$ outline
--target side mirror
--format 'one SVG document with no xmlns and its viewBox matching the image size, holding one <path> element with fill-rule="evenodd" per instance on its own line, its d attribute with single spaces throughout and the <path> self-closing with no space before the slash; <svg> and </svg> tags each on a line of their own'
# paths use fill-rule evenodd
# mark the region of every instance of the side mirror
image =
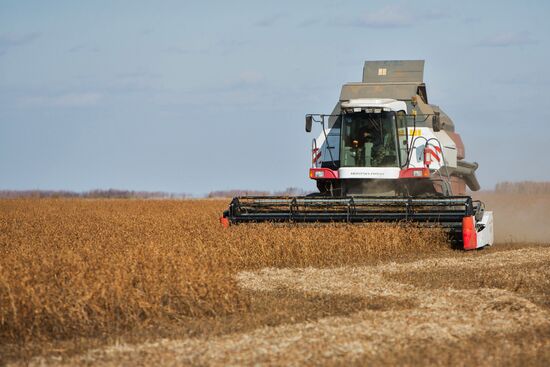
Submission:
<svg viewBox="0 0 550 367">
<path fill-rule="evenodd" d="M 305 122 L 305 131 L 309 133 L 310 131 L 311 133 L 312 127 L 313 119 L 311 115 L 306 115 Z"/>
<path fill-rule="evenodd" d="M 434 132 L 437 132 L 441 130 L 441 126 L 440 113 L 436 111 L 432 117 L 432 124 Z"/>
</svg>

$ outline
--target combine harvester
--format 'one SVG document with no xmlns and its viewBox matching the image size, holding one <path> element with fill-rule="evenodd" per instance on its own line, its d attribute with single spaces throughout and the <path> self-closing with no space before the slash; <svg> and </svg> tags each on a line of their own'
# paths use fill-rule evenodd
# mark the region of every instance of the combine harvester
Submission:
<svg viewBox="0 0 550 367">
<path fill-rule="evenodd" d="M 493 243 L 493 213 L 485 210 L 483 204 L 466 195 L 466 186 L 476 192 L 480 187 L 475 175 L 478 164 L 465 161 L 464 145 L 452 121 L 438 106 L 429 104 L 426 86 L 423 80 L 424 60 L 412 61 L 367 61 L 364 66 L 362 83 L 343 84 L 339 99 L 331 114 L 306 114 L 305 132 L 311 132 L 314 121 L 320 125 L 321 133 L 311 144 L 312 165 L 308 176 L 316 182 L 319 193 L 297 197 L 235 197 L 221 219 L 223 225 L 254 222 L 289 222 L 296 223 L 339 222 L 359 223 L 368 222 L 413 222 L 423 226 L 436 226 L 448 229 L 452 242 L 467 250 L 484 247 Z"/>
</svg>

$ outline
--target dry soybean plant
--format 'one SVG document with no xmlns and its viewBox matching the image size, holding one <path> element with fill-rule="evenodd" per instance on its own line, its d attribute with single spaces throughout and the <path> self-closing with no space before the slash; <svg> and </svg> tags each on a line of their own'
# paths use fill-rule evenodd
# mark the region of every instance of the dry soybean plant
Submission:
<svg viewBox="0 0 550 367">
<path fill-rule="evenodd" d="M 449 251 L 444 233 L 436 230 L 421 230 L 413 227 L 376 224 L 367 226 L 327 225 L 296 226 L 263 224 L 234 226 L 225 230 L 218 224 L 218 218 L 228 201 L 201 200 L 126 200 L 64 199 L 0 199 L 0 341 L 17 342 L 32 340 L 53 340 L 99 336 L 118 331 L 152 327 L 185 319 L 223 316 L 248 310 L 250 296 L 239 288 L 233 275 L 240 270 L 268 267 L 337 266 L 369 263 L 437 251 Z"/>
</svg>

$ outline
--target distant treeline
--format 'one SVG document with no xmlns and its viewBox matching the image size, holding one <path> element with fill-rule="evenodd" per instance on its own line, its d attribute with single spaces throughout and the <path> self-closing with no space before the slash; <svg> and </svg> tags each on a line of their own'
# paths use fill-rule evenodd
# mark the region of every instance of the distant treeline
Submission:
<svg viewBox="0 0 550 367">
<path fill-rule="evenodd" d="M 102 190 L 98 189 L 83 192 L 79 192 L 62 190 L 0 190 L 0 198 L 129 198 L 127 199 L 135 198 L 146 199 L 144 198 L 166 199 L 191 198 L 191 195 L 162 192 L 160 191 L 155 192 L 145 191 L 135 191 L 115 189 Z M 207 198 L 226 198 L 238 196 L 266 196 L 270 195 L 289 196 L 305 195 L 310 192 L 305 190 L 291 187 L 285 190 L 272 192 L 268 191 L 248 190 L 225 190 L 213 191 L 206 195 Z"/>
<path fill-rule="evenodd" d="M 127 199 L 136 198 L 144 199 L 148 198 L 165 199 L 191 198 L 191 195 L 179 193 L 170 193 L 158 191 L 154 192 L 144 191 L 135 191 L 114 189 L 102 190 L 98 189 L 83 192 L 47 190 L 0 190 L 0 198 L 129 198 Z M 521 182 L 503 182 L 496 184 L 494 191 L 498 193 L 513 194 L 550 194 L 550 182 L 543 182 L 523 181 Z M 205 196 L 208 198 L 229 198 L 239 196 L 267 196 L 271 195 L 284 196 L 297 196 L 309 194 L 310 191 L 294 187 L 290 187 L 282 191 L 238 190 L 240 189 L 212 191 Z"/>
<path fill-rule="evenodd" d="M 182 198 L 187 197 L 187 195 L 162 192 L 136 191 L 114 189 L 102 190 L 97 189 L 83 192 L 47 190 L 0 190 L 0 198 Z"/>
<path fill-rule="evenodd" d="M 514 194 L 550 194 L 550 182 L 543 182 L 525 181 L 520 182 L 504 182 L 496 184 L 495 188 L 495 192 L 499 193 Z"/>
<path fill-rule="evenodd" d="M 272 195 L 279 196 L 296 196 L 305 195 L 311 192 L 300 188 L 291 187 L 281 191 L 272 191 L 244 190 L 240 190 L 236 189 L 232 190 L 222 190 L 214 191 L 210 192 L 207 196 L 209 198 L 226 198 L 240 196 L 268 196 Z"/>
</svg>

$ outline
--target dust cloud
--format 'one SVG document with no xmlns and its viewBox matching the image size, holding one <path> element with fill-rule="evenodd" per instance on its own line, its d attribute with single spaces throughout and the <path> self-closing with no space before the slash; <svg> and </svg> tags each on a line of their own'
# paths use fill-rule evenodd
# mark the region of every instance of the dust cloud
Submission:
<svg viewBox="0 0 550 367">
<path fill-rule="evenodd" d="M 494 215 L 495 235 L 495 243 L 512 242 L 523 242 L 550 243 L 550 194 L 531 194 L 488 192 L 472 193 L 474 199 L 482 200 L 485 203 L 487 210 L 492 210 Z"/>
</svg>

